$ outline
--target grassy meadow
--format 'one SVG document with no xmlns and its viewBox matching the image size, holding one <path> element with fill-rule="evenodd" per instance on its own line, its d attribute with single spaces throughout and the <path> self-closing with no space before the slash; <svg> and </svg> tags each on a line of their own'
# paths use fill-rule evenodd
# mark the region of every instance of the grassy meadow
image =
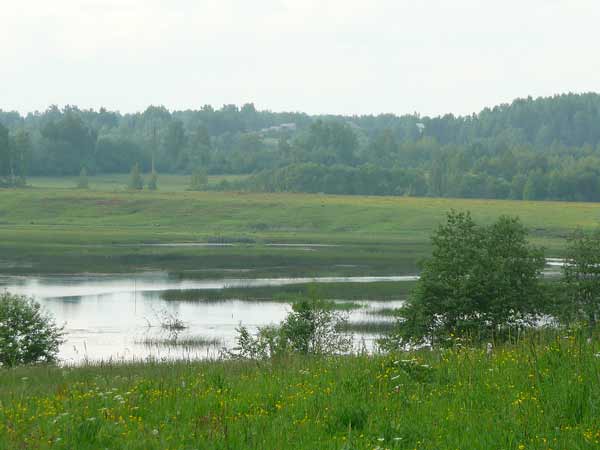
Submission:
<svg viewBox="0 0 600 450">
<path fill-rule="evenodd" d="M 240 271 L 235 276 L 264 276 L 375 275 L 408 274 L 418 272 L 418 261 L 429 254 L 429 235 L 450 209 L 470 210 L 477 222 L 489 223 L 501 214 L 518 215 L 530 229 L 533 242 L 547 247 L 549 256 L 559 256 L 569 231 L 577 227 L 590 229 L 600 222 L 600 206 L 592 203 L 574 203 L 387 197 L 337 196 L 302 194 L 274 194 L 230 192 L 186 192 L 187 176 L 161 176 L 157 192 L 130 192 L 125 189 L 127 175 L 90 177 L 90 190 L 74 190 L 75 179 L 31 178 L 29 189 L 0 191 L 0 267 L 6 273 L 93 272 L 118 272 L 144 270 L 166 270 L 191 277 L 216 277 L 225 270 Z M 206 243 L 227 245 L 205 247 L 148 245 L 149 244 Z"/>
<path fill-rule="evenodd" d="M 89 185 L 89 190 L 102 191 L 121 191 L 126 190 L 130 180 L 130 174 L 102 174 L 88 177 Z M 40 176 L 28 178 L 28 184 L 34 188 L 51 189 L 71 189 L 76 187 L 79 180 L 79 176 L 49 177 L 45 177 Z M 170 192 L 182 192 L 188 190 L 190 185 L 190 176 L 167 174 L 159 174 L 159 187 L 161 191 Z M 208 186 L 214 186 L 223 181 L 227 181 L 231 182 L 243 179 L 248 175 L 219 175 L 208 177 Z M 141 174 L 147 180 L 149 174 Z"/>
<path fill-rule="evenodd" d="M 385 355 L 320 358 L 294 357 L 261 362 L 229 361 L 86 366 L 81 368 L 55 367 L 20 368 L 0 371 L 0 448 L 13 449 L 186 449 L 482 449 L 591 449 L 600 447 L 600 349 L 597 338 L 589 345 L 584 336 L 546 330 L 493 350 L 491 355 L 484 349 L 452 349 Z"/>
</svg>

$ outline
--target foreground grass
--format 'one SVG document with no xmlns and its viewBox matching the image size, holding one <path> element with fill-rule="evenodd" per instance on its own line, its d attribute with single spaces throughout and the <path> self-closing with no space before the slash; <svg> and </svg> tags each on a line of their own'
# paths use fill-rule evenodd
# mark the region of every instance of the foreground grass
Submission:
<svg viewBox="0 0 600 450">
<path fill-rule="evenodd" d="M 583 337 L 551 335 L 496 349 L 490 356 L 483 349 L 416 352 L 385 356 L 360 356 L 316 359 L 294 358 L 263 362 L 210 362 L 64 368 L 24 368 L 0 371 L 0 449 L 89 449 L 108 448 L 131 449 L 312 449 L 389 448 L 416 449 L 578 449 L 597 448 L 600 442 L 600 363 L 598 339 L 588 345 Z"/>
</svg>

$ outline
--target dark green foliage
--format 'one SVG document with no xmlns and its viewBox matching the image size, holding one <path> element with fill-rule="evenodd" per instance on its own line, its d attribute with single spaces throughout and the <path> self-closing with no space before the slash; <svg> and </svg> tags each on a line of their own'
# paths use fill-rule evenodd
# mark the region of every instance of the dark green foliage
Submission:
<svg viewBox="0 0 600 450">
<path fill-rule="evenodd" d="M 237 345 L 231 356 L 242 358 L 260 359 L 284 355 L 290 353 L 309 355 L 329 355 L 347 352 L 352 348 L 352 336 L 344 334 L 339 330 L 346 321 L 345 315 L 333 310 L 328 304 L 315 299 L 305 299 L 293 304 L 293 310 L 279 326 L 268 326 L 259 328 L 254 337 L 245 326 L 240 326 L 238 330 Z"/>
<path fill-rule="evenodd" d="M 9 143 L 9 130 L 1 124 L 0 125 L 0 184 L 4 178 L 4 180 L 8 179 L 11 173 L 11 157 Z"/>
<path fill-rule="evenodd" d="M 9 130 L 0 123 L 0 187 L 20 187 L 26 184 L 25 180 L 31 156 L 31 144 L 29 134 L 21 129 L 16 130 L 13 135 L 9 134 Z"/>
<path fill-rule="evenodd" d="M 189 190 L 196 191 L 201 191 L 206 189 L 208 184 L 208 177 L 205 170 L 196 167 L 192 173 L 190 180 Z"/>
<path fill-rule="evenodd" d="M 600 229 L 590 233 L 576 232 L 569 239 L 565 261 L 563 268 L 565 293 L 567 299 L 568 311 L 572 319 L 580 319 L 586 321 L 593 327 L 600 318 Z"/>
<path fill-rule="evenodd" d="M 149 177 L 147 184 L 147 189 L 149 190 L 156 191 L 158 188 L 158 175 L 156 171 L 152 171 Z"/>
<path fill-rule="evenodd" d="M 77 175 L 83 165 L 89 168 L 95 167 L 95 150 L 98 134 L 97 130 L 86 123 L 78 111 L 66 107 L 62 114 L 55 111 L 57 119 L 50 119 L 40 130 L 42 140 L 43 154 L 39 156 L 44 165 L 49 173 L 60 175 Z"/>
<path fill-rule="evenodd" d="M 210 174 L 256 174 L 247 181 L 235 183 L 223 182 L 217 189 L 316 192 L 348 194 L 432 196 L 471 198 L 506 198 L 536 200 L 600 201 L 600 126 L 600 94 L 562 95 L 549 98 L 522 99 L 468 116 L 421 117 L 417 115 L 343 116 L 309 116 L 305 114 L 258 111 L 250 103 L 241 107 L 226 104 L 219 110 L 206 105 L 198 110 L 170 111 L 161 106 L 150 106 L 143 113 L 123 114 L 103 110 L 83 110 L 70 106 L 60 109 L 54 105 L 44 112 L 21 117 L 17 112 L 0 112 L 0 166 L 0 183 L 7 185 L 28 175 L 76 175 L 83 165 L 92 173 L 127 173 L 136 161 L 142 171 L 156 170 L 162 173 L 191 173 L 200 166 Z"/>
<path fill-rule="evenodd" d="M 362 195 L 401 195 L 422 196 L 427 193 L 427 180 L 422 171 L 398 168 L 394 169 L 383 168 L 370 164 L 354 167 L 342 165 L 327 166 L 313 163 L 302 163 L 287 166 L 283 168 L 264 172 L 253 177 L 247 181 L 240 183 L 238 187 L 252 190 L 270 192 L 297 192 Z"/>
<path fill-rule="evenodd" d="M 77 184 L 77 188 L 80 189 L 88 189 L 89 187 L 89 183 L 87 171 L 85 167 L 84 166 L 81 170 Z"/>
<path fill-rule="evenodd" d="M 420 279 L 406 306 L 399 311 L 401 319 L 397 335 L 391 340 L 397 343 L 428 341 L 433 344 L 443 343 L 454 336 L 467 337 L 471 339 L 503 339 L 511 329 L 523 327 L 535 320 L 543 305 L 544 293 L 540 278 L 545 262 L 542 250 L 529 245 L 527 241 L 527 231 L 518 219 L 503 216 L 490 226 L 477 226 L 468 213 L 453 212 L 448 213 L 446 223 L 441 225 L 432 237 L 433 253 L 424 264 Z"/>
<path fill-rule="evenodd" d="M 5 293 L 0 295 L 0 366 L 9 367 L 40 362 L 54 362 L 63 336 L 62 328 L 57 327 L 51 318 L 42 312 L 39 304 L 28 298 Z"/>
<path fill-rule="evenodd" d="M 143 179 L 141 175 L 139 165 L 136 163 L 131 169 L 129 185 L 129 189 L 136 190 L 142 190 L 144 185 Z"/>
</svg>

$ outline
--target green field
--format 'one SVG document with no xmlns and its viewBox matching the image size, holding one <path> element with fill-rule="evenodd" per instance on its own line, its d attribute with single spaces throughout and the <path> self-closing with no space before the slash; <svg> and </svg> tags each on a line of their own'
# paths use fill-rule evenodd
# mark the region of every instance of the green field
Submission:
<svg viewBox="0 0 600 450">
<path fill-rule="evenodd" d="M 89 185 L 89 189 L 93 191 L 108 191 L 110 192 L 127 190 L 130 179 L 129 174 L 103 174 L 88 177 Z M 27 181 L 29 186 L 34 188 L 51 189 L 72 189 L 76 187 L 79 180 L 79 176 L 67 176 L 63 177 L 30 177 Z M 160 190 L 166 192 L 182 192 L 188 190 L 190 183 L 190 175 L 159 174 L 158 185 Z M 246 178 L 248 175 L 217 175 L 208 177 L 208 182 L 209 186 L 214 186 L 225 180 L 231 182 L 240 180 Z M 143 178 L 148 180 L 148 174 L 142 174 Z"/>
<path fill-rule="evenodd" d="M 93 450 L 106 448 L 129 450 L 169 449 L 173 450 L 204 449 L 474 449 L 591 449 L 600 446 L 600 346 L 587 344 L 584 337 L 547 331 L 515 344 L 496 348 L 491 356 L 483 349 L 460 348 L 382 356 L 359 356 L 315 359 L 296 357 L 259 362 L 230 361 L 96 366 L 73 368 L 45 367 L 0 370 L 0 449 L 62 449 Z"/>
<path fill-rule="evenodd" d="M 187 192 L 182 190 L 187 177 L 165 176 L 164 183 L 173 187 L 155 192 L 127 192 L 123 187 L 124 175 L 116 182 L 110 177 L 104 177 L 88 191 L 74 190 L 66 179 L 32 179 L 30 189 L 0 191 L 0 268 L 7 273 L 51 272 L 167 270 L 192 277 L 213 277 L 222 274 L 222 270 L 241 271 L 235 276 L 324 275 L 383 275 L 416 273 L 418 261 L 429 254 L 429 236 L 449 209 L 470 210 L 477 222 L 489 223 L 502 214 L 518 215 L 530 229 L 533 242 L 546 247 L 548 256 L 560 255 L 567 235 L 576 227 L 591 229 L 600 222 L 599 204 L 390 197 L 335 196 L 302 194 L 262 194 L 231 192 Z M 227 247 L 159 247 L 138 244 L 201 243 L 228 243 Z M 274 244 L 325 244 L 325 247 L 267 245 Z"/>
</svg>

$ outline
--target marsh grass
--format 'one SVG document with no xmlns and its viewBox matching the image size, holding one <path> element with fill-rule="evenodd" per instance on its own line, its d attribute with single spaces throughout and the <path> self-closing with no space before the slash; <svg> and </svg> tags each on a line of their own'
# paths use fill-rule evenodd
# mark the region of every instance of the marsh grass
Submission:
<svg viewBox="0 0 600 450">
<path fill-rule="evenodd" d="M 394 308 L 384 307 L 382 308 L 376 308 L 370 309 L 366 311 L 366 314 L 374 316 L 383 317 L 397 317 L 399 313 L 399 308 Z"/>
<path fill-rule="evenodd" d="M 233 299 L 251 301 L 269 301 L 290 302 L 313 295 L 323 299 L 343 299 L 353 303 L 346 305 L 349 310 L 359 305 L 353 302 L 360 300 L 383 301 L 405 298 L 413 287 L 415 283 L 411 281 L 403 281 L 399 282 L 380 282 L 364 283 L 350 282 L 328 283 L 306 283 L 282 286 L 240 287 L 227 287 L 223 289 L 200 289 L 178 290 L 166 290 L 161 293 L 161 299 L 169 301 L 204 302 L 219 302 Z M 340 308 L 345 304 L 341 303 Z"/>
<path fill-rule="evenodd" d="M 116 365 L 108 364 L 69 368 L 46 366 L 0 370 L 0 449 L 69 449 L 88 450 L 101 448 L 136 449 L 347 449 L 356 448 L 425 449 L 591 449 L 600 446 L 600 341 L 596 335 L 588 345 L 587 334 L 543 329 L 521 337 L 517 343 L 495 347 L 489 355 L 484 347 L 418 351 L 384 355 L 319 358 L 287 357 L 262 362 L 248 361 L 179 362 Z"/>
<path fill-rule="evenodd" d="M 223 341 L 220 339 L 201 336 L 194 336 L 160 337 L 154 336 L 152 337 L 148 336 L 136 341 L 137 344 L 141 344 L 148 347 L 164 347 L 187 348 L 219 347 L 223 345 Z"/>
<path fill-rule="evenodd" d="M 379 335 L 384 334 L 388 334 L 393 331 L 396 325 L 396 321 L 386 320 L 365 320 L 361 321 L 350 321 L 345 323 L 340 327 L 340 331 L 367 334 L 375 334 Z"/>
</svg>

